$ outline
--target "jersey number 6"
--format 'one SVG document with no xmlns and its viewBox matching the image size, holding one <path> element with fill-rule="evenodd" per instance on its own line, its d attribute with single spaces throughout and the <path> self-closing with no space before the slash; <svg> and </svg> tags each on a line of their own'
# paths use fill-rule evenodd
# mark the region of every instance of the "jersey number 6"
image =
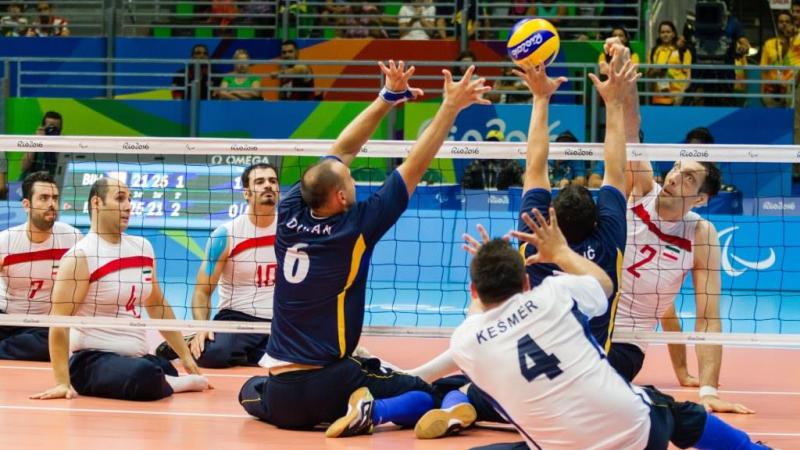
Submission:
<svg viewBox="0 0 800 450">
<path fill-rule="evenodd" d="M 293 284 L 297 284 L 303 281 L 308 274 L 310 263 L 309 255 L 301 250 L 309 245 L 308 244 L 302 243 L 298 243 L 286 250 L 283 271 L 284 278 L 289 282 Z"/>
</svg>

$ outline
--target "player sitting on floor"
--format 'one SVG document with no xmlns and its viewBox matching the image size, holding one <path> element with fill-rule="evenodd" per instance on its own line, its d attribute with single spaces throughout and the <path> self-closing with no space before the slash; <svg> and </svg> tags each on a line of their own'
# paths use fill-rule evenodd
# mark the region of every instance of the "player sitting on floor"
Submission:
<svg viewBox="0 0 800 450">
<path fill-rule="evenodd" d="M 279 205 L 276 250 L 279 264 L 272 331 L 262 365 L 269 369 L 270 377 L 253 377 L 241 388 L 240 401 L 247 412 L 280 428 L 309 429 L 326 422 L 331 423 L 326 432 L 327 437 L 341 437 L 372 432 L 373 426 L 385 422 L 413 426 L 423 413 L 438 403 L 437 393 L 420 378 L 381 368 L 378 360 L 366 360 L 352 356 L 362 332 L 369 263 L 373 248 L 384 234 L 394 225 L 408 205 L 409 199 L 442 144 L 460 111 L 473 104 L 489 104 L 481 95 L 490 89 L 483 78 L 473 79 L 474 67 L 469 68 L 459 82 L 454 82 L 449 71 L 445 70 L 444 99 L 431 123 L 414 144 L 405 162 L 392 172 L 379 190 L 364 201 L 356 202 L 356 186 L 348 167 L 384 117 L 398 101 L 417 96 L 421 91 L 409 88 L 408 80 L 414 71 L 413 67 L 406 71 L 402 62 L 397 66 L 390 60 L 389 68 L 380 64 L 386 79 L 386 89 L 340 135 L 328 156 L 305 171 L 300 182 L 291 188 Z"/>
<path fill-rule="evenodd" d="M 0 233 L 0 313 L 43 315 L 49 314 L 51 307 L 51 293 L 61 257 L 82 237 L 81 233 L 70 225 L 57 221 L 59 205 L 59 190 L 52 176 L 45 170 L 27 175 L 22 184 L 23 204 L 28 216 L 27 222 L 10 228 Z M 39 327 L 0 326 L 0 359 L 43 361 L 49 361 L 48 342 L 48 328 Z"/>
<path fill-rule="evenodd" d="M 537 248 L 537 254 L 527 259 L 528 264 L 556 263 L 565 274 L 548 278 L 530 291 L 523 261 L 507 241 L 496 239 L 479 248 L 470 266 L 472 300 L 483 312 L 469 316 L 452 334 L 450 348 L 456 363 L 525 440 L 516 444 L 495 444 L 482 449 L 519 449 L 538 448 L 552 450 L 597 449 L 666 450 L 671 442 L 679 448 L 742 450 L 768 448 L 751 442 L 748 435 L 706 412 L 703 406 L 690 402 L 679 402 L 651 387 L 642 388 L 628 384 L 607 362 L 604 351 L 591 336 L 587 320 L 605 312 L 608 307 L 607 298 L 614 284 L 602 268 L 573 251 L 557 226 L 557 216 L 551 208 L 549 222 L 538 210 L 534 210 L 535 221 L 527 215 L 522 216 L 532 233 L 513 232 L 515 236 Z M 464 394 L 457 390 L 445 396 L 442 407 L 468 401 Z"/>
<path fill-rule="evenodd" d="M 149 318 L 174 319 L 173 311 L 164 298 L 157 279 L 153 248 L 145 238 L 125 234 L 131 212 L 130 192 L 124 182 L 111 178 L 101 178 L 94 183 L 89 194 L 91 227 L 89 233 L 62 258 L 53 290 L 53 315 L 62 316 L 117 317 L 141 320 L 142 307 L 146 308 Z M 178 392 L 199 391 L 209 388 L 207 380 L 201 375 L 180 331 L 161 331 L 162 335 L 176 351 L 189 375 L 180 377 L 168 360 L 148 353 L 145 329 L 117 329 L 52 327 L 48 344 L 57 386 L 32 397 L 37 399 L 74 398 L 77 394 L 128 400 L 157 400 Z"/>
<path fill-rule="evenodd" d="M 280 190 L 277 168 L 268 163 L 259 163 L 246 168 L 241 177 L 244 197 L 248 205 L 247 213 L 218 227 L 211 235 L 207 244 L 205 256 L 197 274 L 196 284 L 192 300 L 192 312 L 194 320 L 209 320 L 211 309 L 211 295 L 218 284 L 220 289 L 219 311 L 213 320 L 255 322 L 268 322 L 272 319 L 273 296 L 277 267 L 274 247 L 276 224 L 276 208 Z M 265 333 L 227 333 L 199 332 L 188 341 L 190 349 L 200 367 L 221 368 L 244 365 L 257 365 L 264 353 L 269 335 Z M 156 354 L 171 360 L 178 357 L 165 341 L 158 347 Z"/>
</svg>

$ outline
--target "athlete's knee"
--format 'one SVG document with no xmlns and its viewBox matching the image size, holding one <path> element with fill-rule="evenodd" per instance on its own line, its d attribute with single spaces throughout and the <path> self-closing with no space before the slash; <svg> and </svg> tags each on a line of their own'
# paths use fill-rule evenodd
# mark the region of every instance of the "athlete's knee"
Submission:
<svg viewBox="0 0 800 450">
<path fill-rule="evenodd" d="M 234 359 L 233 350 L 230 345 L 226 345 L 226 343 L 214 341 L 207 341 L 203 352 L 197 362 L 200 367 L 209 368 L 227 368 L 236 365 L 233 360 Z"/>
</svg>

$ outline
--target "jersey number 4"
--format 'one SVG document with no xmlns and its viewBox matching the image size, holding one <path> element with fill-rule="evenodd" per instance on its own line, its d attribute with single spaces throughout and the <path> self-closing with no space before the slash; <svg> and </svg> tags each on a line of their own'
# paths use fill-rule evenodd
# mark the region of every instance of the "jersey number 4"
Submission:
<svg viewBox="0 0 800 450">
<path fill-rule="evenodd" d="M 541 375 L 547 376 L 551 380 L 564 372 L 558 366 L 561 361 L 553 354 L 547 354 L 533 339 L 530 335 L 526 335 L 518 340 L 518 354 L 520 370 L 522 375 L 529 383 Z"/>
</svg>

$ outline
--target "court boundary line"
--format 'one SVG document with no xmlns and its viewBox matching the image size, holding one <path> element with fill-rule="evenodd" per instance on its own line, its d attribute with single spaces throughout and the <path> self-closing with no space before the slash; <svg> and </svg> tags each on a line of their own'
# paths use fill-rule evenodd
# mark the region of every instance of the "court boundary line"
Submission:
<svg viewBox="0 0 800 450">
<path fill-rule="evenodd" d="M 151 416 L 166 416 L 212 418 L 251 419 L 258 420 L 250 415 L 244 414 L 210 413 L 205 413 L 173 411 L 159 411 L 116 409 L 90 408 L 72 407 L 59 407 L 16 405 L 0 404 L 0 410 L 44 411 L 68 412 L 89 413 L 110 413 Z"/>
<path fill-rule="evenodd" d="M 739 395 L 761 395 L 792 396 L 800 396 L 800 391 L 764 391 L 742 390 L 732 390 L 720 389 L 719 393 Z M 224 378 L 247 379 L 257 376 L 265 376 L 267 375 L 249 374 L 229 374 L 211 373 L 205 372 L 203 375 L 210 378 Z M 23 370 L 46 371 L 51 371 L 51 367 L 37 367 L 0 365 L 0 370 Z M 696 393 L 698 389 L 690 388 L 659 388 L 658 389 L 666 392 L 689 393 Z"/>
</svg>

